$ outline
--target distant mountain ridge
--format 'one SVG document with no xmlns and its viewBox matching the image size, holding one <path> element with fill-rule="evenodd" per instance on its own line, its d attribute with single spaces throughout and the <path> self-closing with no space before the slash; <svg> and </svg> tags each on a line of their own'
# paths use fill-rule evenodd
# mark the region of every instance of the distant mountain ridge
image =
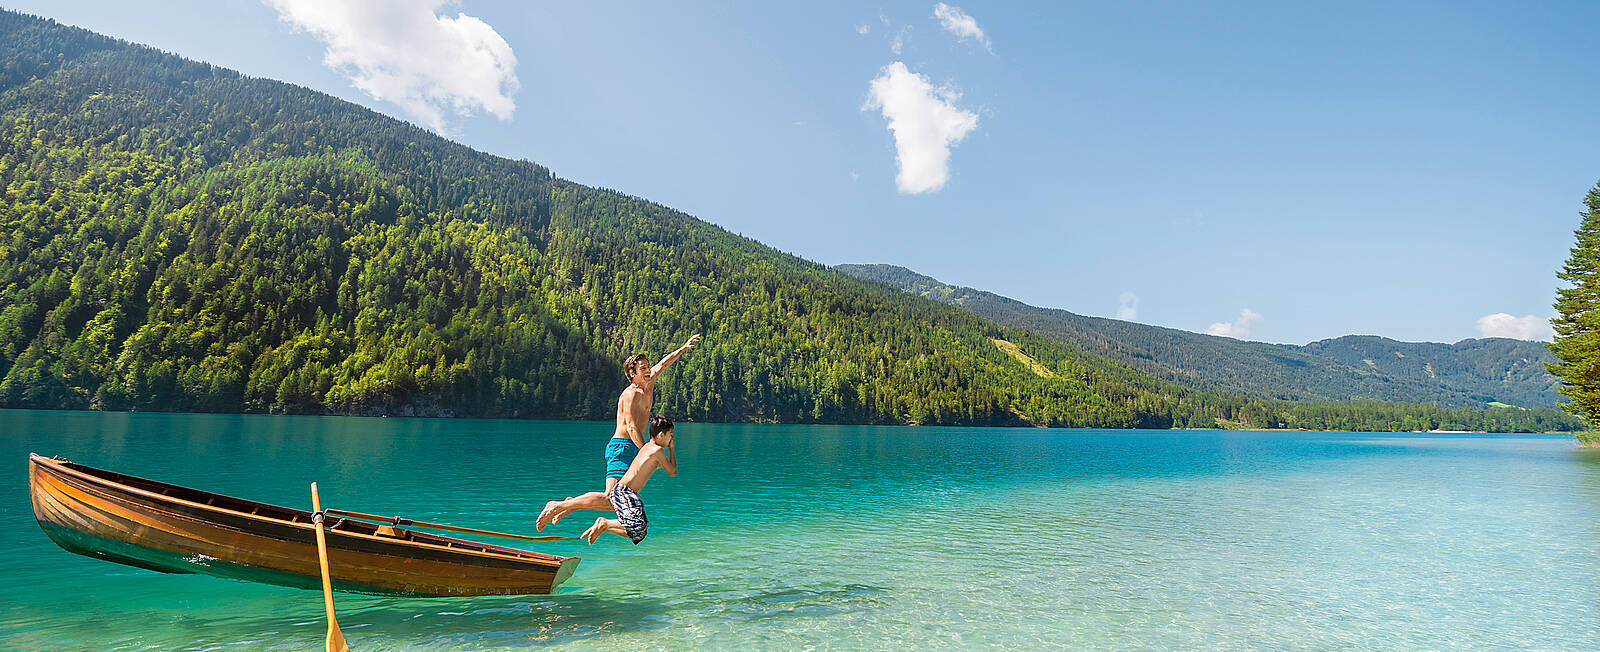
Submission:
<svg viewBox="0 0 1600 652">
<path fill-rule="evenodd" d="M 1556 379 L 1545 371 L 1544 363 L 1555 360 L 1540 343 L 1500 338 L 1468 339 L 1452 344 L 1402 342 L 1382 337 L 1351 335 L 1296 346 L 1244 341 L 1112 319 L 1079 315 L 1065 310 L 1040 308 L 982 290 L 949 285 L 900 266 L 847 264 L 834 266 L 838 271 L 958 307 L 1005 326 L 1024 329 L 1170 380 L 1199 388 L 1240 392 L 1253 397 L 1288 400 L 1369 400 L 1437 403 L 1441 405 L 1481 407 L 1494 401 L 1524 407 L 1555 407 L 1560 399 Z"/>
</svg>

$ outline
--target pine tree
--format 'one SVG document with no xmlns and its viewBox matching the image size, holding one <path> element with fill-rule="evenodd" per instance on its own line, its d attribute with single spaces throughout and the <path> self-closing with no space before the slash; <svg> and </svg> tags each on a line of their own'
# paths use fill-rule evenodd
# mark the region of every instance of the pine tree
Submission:
<svg viewBox="0 0 1600 652">
<path fill-rule="evenodd" d="M 1561 362 L 1547 365 L 1549 372 L 1565 381 L 1559 391 L 1572 400 L 1562 405 L 1567 411 L 1585 418 L 1591 424 L 1600 423 L 1600 182 L 1588 192 L 1583 220 L 1575 233 L 1576 243 L 1564 268 L 1558 277 L 1571 283 L 1572 287 L 1558 290 L 1558 298 L 1554 306 L 1559 314 L 1552 322 L 1557 335 L 1548 347 Z M 1589 445 L 1600 445 L 1593 437 L 1585 437 L 1584 442 Z"/>
</svg>

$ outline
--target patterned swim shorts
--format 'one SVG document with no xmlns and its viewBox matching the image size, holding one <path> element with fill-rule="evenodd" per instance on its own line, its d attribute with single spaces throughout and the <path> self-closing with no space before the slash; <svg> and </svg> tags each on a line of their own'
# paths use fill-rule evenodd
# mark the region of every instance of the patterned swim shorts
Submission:
<svg viewBox="0 0 1600 652">
<path fill-rule="evenodd" d="M 618 521 L 626 532 L 630 540 L 636 545 L 645 538 L 648 527 L 648 522 L 643 503 L 637 492 L 619 482 L 608 493 L 608 498 L 617 516 Z"/>
</svg>

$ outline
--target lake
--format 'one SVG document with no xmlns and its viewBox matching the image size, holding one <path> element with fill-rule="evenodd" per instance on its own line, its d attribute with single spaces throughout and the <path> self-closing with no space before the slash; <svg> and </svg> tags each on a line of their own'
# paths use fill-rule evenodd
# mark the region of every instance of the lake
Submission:
<svg viewBox="0 0 1600 652">
<path fill-rule="evenodd" d="M 550 596 L 419 599 L 337 594 L 340 625 L 355 650 L 571 647 L 611 649 L 975 647 L 1133 649 L 1600 649 L 1600 452 L 1578 450 L 1569 436 L 1134 431 L 680 424 L 678 478 L 657 474 L 642 493 L 650 515 L 650 536 L 637 548 L 619 537 L 529 547 L 584 558 L 575 576 Z M 326 628 L 319 593 L 194 575 L 161 574 L 63 552 L 34 523 L 25 486 L 29 451 L 238 497 L 309 508 L 308 483 L 318 481 L 324 506 L 525 533 L 546 500 L 602 487 L 602 450 L 613 424 L 587 422 L 0 411 L 0 552 L 0 649 L 320 649 Z M 583 511 L 544 533 L 576 535 L 599 513 Z"/>
</svg>

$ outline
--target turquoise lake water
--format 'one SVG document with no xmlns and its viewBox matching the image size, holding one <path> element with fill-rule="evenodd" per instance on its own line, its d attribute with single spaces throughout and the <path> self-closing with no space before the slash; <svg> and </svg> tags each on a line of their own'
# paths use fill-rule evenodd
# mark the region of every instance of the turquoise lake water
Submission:
<svg viewBox="0 0 1600 652">
<path fill-rule="evenodd" d="M 340 625 L 355 650 L 573 647 L 609 649 L 974 647 L 1132 649 L 1600 649 L 1600 453 L 1576 449 L 1569 436 L 1125 431 L 681 424 L 678 478 L 658 474 L 644 491 L 652 531 L 638 548 L 610 534 L 597 545 L 557 542 L 534 549 L 584 557 L 576 575 L 553 596 L 434 599 L 337 595 Z M 0 411 L 0 552 L 0 649 L 320 649 L 326 627 L 319 593 L 194 575 L 161 574 L 70 554 L 50 543 L 33 521 L 26 490 L 26 453 L 59 455 L 81 463 L 256 500 L 307 507 L 309 482 L 318 481 L 325 506 L 528 533 L 543 501 L 598 487 L 611 423 Z M 587 511 L 545 532 L 575 536 L 597 513 Z"/>
</svg>

